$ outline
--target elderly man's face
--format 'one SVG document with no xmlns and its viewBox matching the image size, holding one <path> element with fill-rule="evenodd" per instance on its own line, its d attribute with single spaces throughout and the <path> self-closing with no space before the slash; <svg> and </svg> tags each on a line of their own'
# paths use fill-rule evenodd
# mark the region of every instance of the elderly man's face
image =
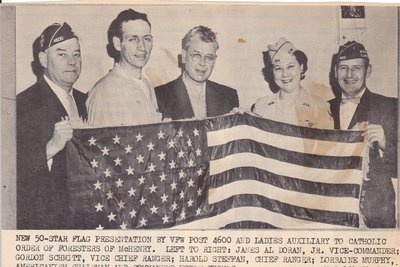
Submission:
<svg viewBox="0 0 400 267">
<path fill-rule="evenodd" d="M 153 38 L 152 38 L 150 25 L 146 21 L 140 20 L 132 20 L 122 23 L 122 40 L 114 36 L 114 45 L 117 50 L 121 52 L 121 56 L 120 63 L 127 63 L 131 67 L 138 69 L 142 69 L 148 61 L 152 50 L 153 44 Z"/>
<path fill-rule="evenodd" d="M 203 42 L 198 36 L 194 36 L 188 44 L 188 48 L 182 50 L 182 61 L 184 64 L 184 71 L 192 80 L 196 82 L 201 83 L 207 80 L 211 74 L 215 64 L 216 56 L 217 45 L 215 43 L 211 43 Z"/>
<path fill-rule="evenodd" d="M 336 74 L 338 82 L 344 94 L 349 97 L 353 97 L 357 95 L 361 90 L 365 88 L 366 84 L 366 78 L 370 76 L 371 70 L 371 66 L 366 64 L 366 60 L 362 58 L 357 58 L 355 59 L 351 59 L 347 60 L 339 61 L 336 67 Z"/>
<path fill-rule="evenodd" d="M 80 74 L 81 70 L 81 59 L 80 46 L 78 40 L 75 38 L 73 38 L 54 45 L 47 49 L 44 53 L 42 52 L 40 56 L 42 65 L 45 69 L 45 73 L 48 77 L 51 80 L 62 88 L 66 90 L 70 90 L 78 78 Z"/>
</svg>

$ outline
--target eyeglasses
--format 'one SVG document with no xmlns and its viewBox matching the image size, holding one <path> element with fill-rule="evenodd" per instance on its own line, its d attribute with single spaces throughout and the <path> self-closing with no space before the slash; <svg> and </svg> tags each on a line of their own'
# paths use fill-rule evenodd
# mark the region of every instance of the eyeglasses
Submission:
<svg viewBox="0 0 400 267">
<path fill-rule="evenodd" d="M 356 73 L 360 72 L 364 70 L 364 66 L 360 65 L 353 65 L 351 66 L 341 65 L 339 66 L 338 67 L 338 71 L 347 73 L 350 69 L 352 71 L 350 72 L 354 72 Z"/>
<path fill-rule="evenodd" d="M 210 64 L 216 61 L 217 55 L 208 55 L 202 56 L 201 54 L 197 53 L 193 53 L 188 52 L 188 53 L 191 57 L 192 60 L 197 63 L 201 62 L 203 58 L 205 63 Z"/>
</svg>

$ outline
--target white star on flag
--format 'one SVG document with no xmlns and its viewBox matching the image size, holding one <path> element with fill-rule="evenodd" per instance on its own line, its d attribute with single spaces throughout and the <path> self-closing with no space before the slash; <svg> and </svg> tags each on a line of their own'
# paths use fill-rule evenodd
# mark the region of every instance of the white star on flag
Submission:
<svg viewBox="0 0 400 267">
<path fill-rule="evenodd" d="M 131 153 L 133 148 L 128 144 L 125 148 L 126 152 L 126 154 Z"/>
<path fill-rule="evenodd" d="M 197 191 L 197 195 L 200 196 L 201 196 L 203 191 L 200 187 Z"/>
<path fill-rule="evenodd" d="M 175 211 L 176 210 L 178 205 L 177 204 L 175 201 L 172 205 L 172 210 Z"/>
<path fill-rule="evenodd" d="M 131 218 L 136 217 L 136 213 L 137 213 L 133 208 L 131 212 L 129 212 L 129 213 L 131 217 Z"/>
<path fill-rule="evenodd" d="M 120 227 L 122 230 L 126 230 L 127 228 L 126 229 L 127 225 L 124 221 L 120 226 Z"/>
<path fill-rule="evenodd" d="M 201 210 L 199 207 L 196 211 L 196 216 L 202 215 L 201 214 Z"/>
<path fill-rule="evenodd" d="M 143 175 L 138 179 L 140 183 L 140 184 L 144 184 L 145 178 Z"/>
<path fill-rule="evenodd" d="M 183 209 L 180 215 L 180 217 L 182 220 L 186 219 L 186 214 L 184 210 Z"/>
<path fill-rule="evenodd" d="M 94 168 L 98 167 L 98 163 L 100 162 L 96 161 L 96 159 L 94 159 L 90 162 L 92 166 L 92 168 Z"/>
<path fill-rule="evenodd" d="M 161 219 L 163 220 L 163 224 L 167 224 L 169 222 L 169 218 L 165 213 L 165 216 Z"/>
<path fill-rule="evenodd" d="M 181 199 L 183 199 L 185 195 L 183 191 L 181 191 L 180 194 L 179 194 Z"/>
<path fill-rule="evenodd" d="M 92 146 L 97 145 L 94 143 L 98 140 L 94 139 L 93 135 L 88 141 L 90 146 L 94 145 Z"/>
<path fill-rule="evenodd" d="M 119 179 L 115 182 L 117 186 L 118 187 L 116 188 L 121 187 L 123 186 L 123 182 L 125 182 L 119 178 L 117 178 Z"/>
<path fill-rule="evenodd" d="M 137 133 L 139 134 L 135 136 L 137 142 L 138 142 L 142 141 L 143 135 L 140 134 L 142 133 Z"/>
<path fill-rule="evenodd" d="M 117 205 L 118 205 L 119 209 L 123 209 L 126 203 L 121 200 L 120 200 Z"/>
<path fill-rule="evenodd" d="M 194 182 L 191 178 L 188 182 L 188 187 L 193 187 L 194 186 Z"/>
<path fill-rule="evenodd" d="M 115 219 L 116 215 L 111 212 L 110 215 L 106 216 L 109 218 L 109 221 L 115 221 Z"/>
<path fill-rule="evenodd" d="M 160 177 L 160 181 L 165 181 L 167 176 L 166 176 L 164 172 L 158 177 Z"/>
<path fill-rule="evenodd" d="M 107 199 L 112 199 L 113 197 L 113 192 L 112 192 L 109 190 L 107 194 L 106 193 Z"/>
<path fill-rule="evenodd" d="M 111 177 L 111 172 L 108 168 L 103 172 L 105 175 L 105 177 Z"/>
<path fill-rule="evenodd" d="M 145 204 L 146 200 L 143 196 L 140 200 L 140 204 L 143 205 Z"/>
<path fill-rule="evenodd" d="M 172 190 L 175 190 L 177 187 L 177 185 L 175 181 L 173 181 L 173 183 L 171 185 Z"/>
<path fill-rule="evenodd" d="M 151 187 L 149 187 L 150 191 L 150 193 L 152 193 L 156 192 L 157 187 L 156 187 L 153 183 Z"/>
<path fill-rule="evenodd" d="M 180 129 L 177 134 L 178 134 L 178 137 L 183 137 L 183 133 L 184 133 L 181 127 Z"/>
<path fill-rule="evenodd" d="M 144 218 L 143 217 L 140 221 L 140 226 L 143 226 L 141 227 L 146 226 L 147 220 Z"/>
<path fill-rule="evenodd" d="M 155 171 L 155 167 L 157 167 L 152 163 L 150 163 L 149 170 L 150 172 L 154 172 Z"/>
<path fill-rule="evenodd" d="M 117 165 L 121 166 L 121 162 L 122 160 L 118 157 L 113 161 L 115 162 L 115 166 L 119 166 Z"/>
<path fill-rule="evenodd" d="M 135 194 L 136 190 L 132 188 L 128 191 L 130 197 L 135 196 Z"/>
<path fill-rule="evenodd" d="M 108 150 L 106 146 L 101 150 L 103 155 L 103 156 L 108 155 L 109 155 L 108 152 L 109 152 L 109 148 Z"/>
<path fill-rule="evenodd" d="M 199 132 L 196 127 L 193 131 L 194 135 L 195 136 L 199 136 Z"/>
<path fill-rule="evenodd" d="M 160 161 L 165 160 L 165 157 L 166 155 L 163 151 L 158 155 L 160 159 Z"/>
<path fill-rule="evenodd" d="M 178 158 L 183 158 L 184 154 L 184 151 L 181 149 L 178 153 Z"/>
<path fill-rule="evenodd" d="M 202 153 L 200 149 L 198 148 L 195 152 L 197 156 L 201 156 Z"/>
<path fill-rule="evenodd" d="M 164 137 L 165 133 L 160 130 L 160 132 L 156 135 L 158 135 L 158 139 L 164 139 Z"/>
<path fill-rule="evenodd" d="M 151 141 L 147 146 L 149 151 L 150 151 L 154 150 L 154 143 L 153 145 Z"/>
<path fill-rule="evenodd" d="M 194 165 L 194 163 L 193 159 L 190 159 L 188 162 L 188 166 L 191 167 L 195 166 Z"/>
<path fill-rule="evenodd" d="M 192 147 L 192 142 L 189 138 L 187 142 L 186 142 L 188 146 L 188 147 Z"/>
<path fill-rule="evenodd" d="M 179 173 L 179 178 L 181 179 L 185 177 L 185 174 L 183 170 L 181 169 Z"/>
<path fill-rule="evenodd" d="M 133 169 L 130 165 L 127 170 L 126 168 L 126 170 L 128 174 L 129 175 L 133 175 L 134 173 L 134 167 Z"/>
<path fill-rule="evenodd" d="M 103 210 L 101 209 L 105 206 L 99 203 L 95 206 L 94 207 L 96 208 L 96 212 L 99 212 Z"/>
<path fill-rule="evenodd" d="M 119 145 L 120 141 L 120 136 L 119 138 L 117 134 L 113 139 L 112 137 L 114 144 L 117 144 L 118 143 Z"/>
<path fill-rule="evenodd" d="M 173 160 L 169 163 L 168 163 L 171 169 L 175 169 L 176 168 L 176 164 L 174 160 Z"/>
<path fill-rule="evenodd" d="M 152 214 L 157 214 L 157 212 L 158 208 L 153 205 L 151 209 L 150 207 L 151 213 Z"/>
<path fill-rule="evenodd" d="M 161 197 L 162 203 L 167 202 L 167 200 L 168 196 L 164 193 Z"/>
<path fill-rule="evenodd" d="M 138 163 L 144 163 L 144 158 L 140 153 L 139 156 L 135 159 L 137 159 Z"/>
<path fill-rule="evenodd" d="M 171 139 L 168 143 L 168 148 L 173 148 L 175 144 L 175 141 Z"/>
<path fill-rule="evenodd" d="M 95 186 L 95 190 L 101 190 L 101 187 L 102 183 L 101 183 L 97 180 L 98 181 L 94 184 L 93 185 Z"/>
<path fill-rule="evenodd" d="M 195 202 L 191 199 L 189 199 L 189 201 L 187 203 L 188 207 L 192 207 L 193 206 L 193 202 Z"/>
<path fill-rule="evenodd" d="M 199 168 L 201 169 L 197 170 L 198 177 L 199 175 L 200 177 L 203 173 L 203 169 Z"/>
<path fill-rule="evenodd" d="M 104 228 L 100 223 L 99 225 L 96 229 L 95 227 L 95 230 L 103 230 Z"/>
</svg>

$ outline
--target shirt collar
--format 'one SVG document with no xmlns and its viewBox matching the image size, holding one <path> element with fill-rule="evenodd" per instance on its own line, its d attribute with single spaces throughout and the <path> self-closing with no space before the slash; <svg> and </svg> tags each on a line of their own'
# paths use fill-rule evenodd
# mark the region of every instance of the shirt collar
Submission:
<svg viewBox="0 0 400 267">
<path fill-rule="evenodd" d="M 361 98 L 365 92 L 366 88 L 363 89 L 355 96 L 352 98 Z M 343 94 L 343 93 L 342 91 L 341 98 L 342 99 L 346 99 L 349 97 L 345 97 L 347 96 Z"/>
<path fill-rule="evenodd" d="M 66 91 L 56 84 L 45 75 L 43 75 L 45 80 L 50 87 L 57 96 L 59 98 L 67 98 L 69 93 L 69 96 L 70 95 L 73 96 L 73 90 L 72 88 L 68 94 L 67 92 Z"/>
</svg>

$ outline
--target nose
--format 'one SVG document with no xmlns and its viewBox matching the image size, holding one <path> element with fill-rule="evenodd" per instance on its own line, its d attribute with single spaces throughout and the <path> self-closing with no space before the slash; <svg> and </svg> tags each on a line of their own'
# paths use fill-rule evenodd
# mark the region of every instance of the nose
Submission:
<svg viewBox="0 0 400 267">
<path fill-rule="evenodd" d="M 206 64 L 205 59 L 204 55 L 203 57 L 202 55 L 199 61 L 199 63 L 202 67 L 203 66 Z"/>
<path fill-rule="evenodd" d="M 140 39 L 137 46 L 138 48 L 138 50 L 143 51 L 145 51 L 145 44 L 143 40 L 144 39 Z"/>
<path fill-rule="evenodd" d="M 285 68 L 283 68 L 282 71 L 282 77 L 287 77 L 289 73 L 289 72 L 290 71 Z"/>
<path fill-rule="evenodd" d="M 346 77 L 350 77 L 349 78 L 353 76 L 353 69 L 352 68 L 348 68 L 346 72 Z"/>
<path fill-rule="evenodd" d="M 67 58 L 67 64 L 70 65 L 76 65 L 77 63 L 77 59 L 72 55 L 68 55 Z"/>
</svg>

